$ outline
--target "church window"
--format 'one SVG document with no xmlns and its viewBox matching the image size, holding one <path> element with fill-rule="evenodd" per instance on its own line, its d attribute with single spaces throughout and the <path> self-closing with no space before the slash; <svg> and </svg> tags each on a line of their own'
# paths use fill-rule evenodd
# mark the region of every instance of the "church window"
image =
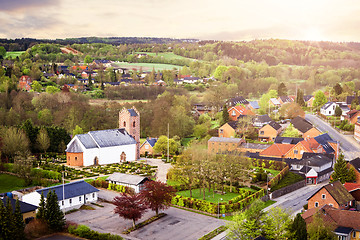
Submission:
<svg viewBox="0 0 360 240">
<path fill-rule="evenodd" d="M 126 126 L 126 122 L 124 120 L 123 125 L 125 128 Z"/>
<path fill-rule="evenodd" d="M 133 126 L 134 128 L 136 124 L 134 120 L 133 122 Z"/>
</svg>

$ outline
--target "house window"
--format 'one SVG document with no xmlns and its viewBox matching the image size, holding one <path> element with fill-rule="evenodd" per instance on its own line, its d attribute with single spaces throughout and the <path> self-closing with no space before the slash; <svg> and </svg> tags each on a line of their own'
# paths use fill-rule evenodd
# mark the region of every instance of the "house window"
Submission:
<svg viewBox="0 0 360 240">
<path fill-rule="evenodd" d="M 81 202 L 81 195 L 79 198 L 79 202 Z"/>
<path fill-rule="evenodd" d="M 326 197 L 326 195 L 324 194 L 322 194 L 322 199 L 325 199 Z"/>
<path fill-rule="evenodd" d="M 223 133 L 223 129 L 220 129 L 220 133 Z"/>
<path fill-rule="evenodd" d="M 315 202 L 315 207 L 318 207 L 319 205 L 319 203 L 317 202 Z"/>
<path fill-rule="evenodd" d="M 260 135 L 264 135 L 264 131 L 260 131 Z"/>
<path fill-rule="evenodd" d="M 75 157 L 75 160 L 77 160 L 77 157 Z"/>
<path fill-rule="evenodd" d="M 62 205 L 64 206 L 64 201 L 62 201 Z"/>
<path fill-rule="evenodd" d="M 145 149 L 149 149 L 149 145 L 146 144 L 145 147 Z"/>
<path fill-rule="evenodd" d="M 356 231 L 354 229 L 352 236 L 354 238 L 356 238 Z"/>
<path fill-rule="evenodd" d="M 333 204 L 329 204 L 329 206 L 333 207 Z"/>
<path fill-rule="evenodd" d="M 294 150 L 294 154 L 298 154 L 298 150 Z"/>
<path fill-rule="evenodd" d="M 69 199 L 69 203 L 72 204 L 72 199 Z"/>
<path fill-rule="evenodd" d="M 232 116 L 236 116 L 236 113 L 234 109 L 232 112 Z"/>
<path fill-rule="evenodd" d="M 92 194 L 92 198 L 95 198 L 95 194 L 93 192 Z"/>
</svg>

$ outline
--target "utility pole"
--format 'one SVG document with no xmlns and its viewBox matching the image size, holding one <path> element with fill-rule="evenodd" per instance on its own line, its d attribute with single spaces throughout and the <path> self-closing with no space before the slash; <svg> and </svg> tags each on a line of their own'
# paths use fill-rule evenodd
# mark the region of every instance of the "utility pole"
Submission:
<svg viewBox="0 0 360 240">
<path fill-rule="evenodd" d="M 167 162 L 169 162 L 169 122 L 168 124 L 168 137 L 167 150 Z"/>
</svg>

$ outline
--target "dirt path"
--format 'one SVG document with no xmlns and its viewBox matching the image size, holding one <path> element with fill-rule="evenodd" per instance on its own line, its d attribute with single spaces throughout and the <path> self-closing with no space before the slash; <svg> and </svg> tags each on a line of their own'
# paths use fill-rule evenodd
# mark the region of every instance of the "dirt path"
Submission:
<svg viewBox="0 0 360 240">
<path fill-rule="evenodd" d="M 156 180 L 166 183 L 167 178 L 167 174 L 168 170 L 173 166 L 169 163 L 165 163 L 160 159 L 153 159 L 143 158 L 140 160 L 145 160 L 147 164 L 158 167 L 158 171 L 156 176 Z"/>
</svg>

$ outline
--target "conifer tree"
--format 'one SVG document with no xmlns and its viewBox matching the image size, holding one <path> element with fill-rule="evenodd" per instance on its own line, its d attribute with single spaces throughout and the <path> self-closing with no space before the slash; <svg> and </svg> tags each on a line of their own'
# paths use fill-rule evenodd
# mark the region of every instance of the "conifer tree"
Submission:
<svg viewBox="0 0 360 240">
<path fill-rule="evenodd" d="M 45 199 L 42 191 L 41 196 L 39 206 L 36 216 L 37 219 L 45 219 L 45 216 L 46 212 L 45 214 L 46 209 L 45 208 L 46 206 Z"/>
<path fill-rule="evenodd" d="M 18 199 L 16 202 L 15 209 L 13 217 L 14 223 L 14 234 L 13 239 L 17 240 L 21 240 L 25 239 L 25 235 L 24 232 L 25 226 L 22 214 L 20 208 L 20 203 Z"/>
<path fill-rule="evenodd" d="M 291 226 L 290 227 L 290 231 L 292 234 L 292 235 L 291 239 L 296 240 L 306 240 L 307 238 L 307 234 L 306 223 L 304 219 L 302 218 L 301 214 L 298 213 L 295 218 Z"/>
<path fill-rule="evenodd" d="M 224 104 L 222 114 L 222 122 L 221 126 L 222 125 L 226 123 L 229 122 L 229 115 L 228 110 L 226 104 Z"/>
<path fill-rule="evenodd" d="M 334 173 L 331 175 L 332 179 L 331 181 L 335 181 L 339 180 L 342 183 L 355 181 L 355 174 L 347 167 L 347 163 L 344 158 L 344 155 L 340 154 L 335 164 L 334 165 Z"/>
<path fill-rule="evenodd" d="M 7 201 L 2 211 L 1 209 L 1 217 L 0 215 L 1 223 L 1 239 L 7 240 L 8 239 L 12 239 L 13 233 L 14 232 L 13 225 L 13 211 L 11 203 L 9 198 L 7 198 Z"/>
<path fill-rule="evenodd" d="M 6 212 L 5 207 L 2 200 L 0 200 L 0 239 L 3 239 L 4 238 L 4 234 L 6 225 Z"/>
<path fill-rule="evenodd" d="M 61 231 L 65 225 L 65 220 L 63 212 L 60 209 L 60 207 L 58 203 L 58 198 L 55 192 L 51 191 L 47 194 L 45 217 L 50 230 L 51 229 L 54 231 Z"/>
</svg>

